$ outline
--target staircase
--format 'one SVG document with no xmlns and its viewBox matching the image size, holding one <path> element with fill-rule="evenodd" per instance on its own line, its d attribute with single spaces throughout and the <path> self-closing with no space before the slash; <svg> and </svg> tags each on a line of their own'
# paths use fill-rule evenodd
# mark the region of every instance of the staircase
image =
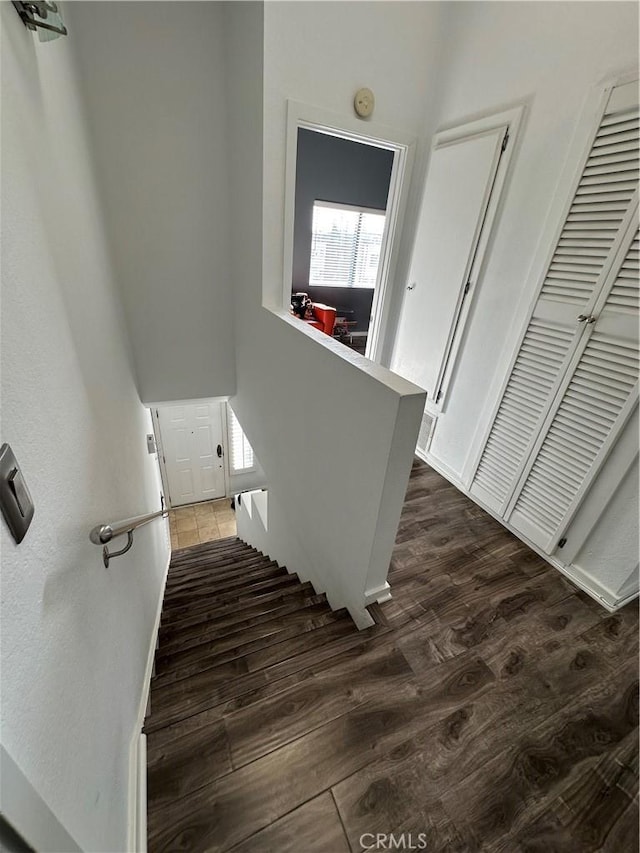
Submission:
<svg viewBox="0 0 640 853">
<path fill-rule="evenodd" d="M 145 722 L 145 733 L 155 732 L 255 690 L 305 665 L 305 655 L 347 637 L 359 637 L 347 610 L 332 611 L 324 594 L 316 594 L 311 584 L 304 582 L 238 539 L 230 538 L 175 551 L 170 564 L 159 634 L 159 641 L 151 690 L 151 712 Z M 150 805 L 153 794 L 150 783 Z"/>
</svg>

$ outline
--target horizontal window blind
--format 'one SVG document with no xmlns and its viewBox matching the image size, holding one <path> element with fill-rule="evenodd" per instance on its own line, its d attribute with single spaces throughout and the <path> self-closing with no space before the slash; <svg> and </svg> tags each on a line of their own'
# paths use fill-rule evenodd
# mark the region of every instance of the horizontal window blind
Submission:
<svg viewBox="0 0 640 853">
<path fill-rule="evenodd" d="M 367 288 L 374 288 L 376 284 L 386 215 L 380 212 L 316 202 L 313 209 L 312 240 L 309 279 L 309 285 Z"/>
</svg>

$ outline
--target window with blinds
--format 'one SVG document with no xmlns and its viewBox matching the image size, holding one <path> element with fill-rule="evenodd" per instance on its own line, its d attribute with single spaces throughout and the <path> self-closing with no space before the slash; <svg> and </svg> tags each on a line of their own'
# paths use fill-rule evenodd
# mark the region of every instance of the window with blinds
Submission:
<svg viewBox="0 0 640 853">
<path fill-rule="evenodd" d="M 228 425 L 230 449 L 230 467 L 231 473 L 243 473 L 254 469 L 255 465 L 254 452 L 245 435 L 235 414 L 229 406 L 228 408 Z"/>
<path fill-rule="evenodd" d="M 313 208 L 312 241 L 309 277 L 309 285 L 374 289 L 376 285 L 385 223 L 384 212 L 316 201 Z"/>
<path fill-rule="evenodd" d="M 639 314 L 638 241 L 639 114 L 636 83 L 612 89 L 563 223 L 535 305 L 476 468 L 471 491 L 547 553 L 552 552 L 587 489 L 638 401 L 638 318 Z"/>
</svg>

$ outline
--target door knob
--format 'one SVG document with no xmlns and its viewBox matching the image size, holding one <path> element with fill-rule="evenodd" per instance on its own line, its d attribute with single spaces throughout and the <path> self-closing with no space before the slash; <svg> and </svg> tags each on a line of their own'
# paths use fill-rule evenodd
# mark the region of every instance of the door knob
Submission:
<svg viewBox="0 0 640 853">
<path fill-rule="evenodd" d="M 588 319 L 588 315 L 581 314 L 577 318 L 579 322 L 583 322 L 587 320 Z"/>
<path fill-rule="evenodd" d="M 220 459 L 222 457 L 223 453 L 222 447 L 219 443 L 217 446 L 217 455 Z"/>
</svg>

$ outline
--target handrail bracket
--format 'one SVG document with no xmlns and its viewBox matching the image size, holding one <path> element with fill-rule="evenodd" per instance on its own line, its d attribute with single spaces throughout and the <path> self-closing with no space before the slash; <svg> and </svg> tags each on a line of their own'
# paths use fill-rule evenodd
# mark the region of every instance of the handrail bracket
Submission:
<svg viewBox="0 0 640 853">
<path fill-rule="evenodd" d="M 133 530 L 129 530 L 127 533 L 127 543 L 125 547 L 117 551 L 109 552 L 107 545 L 104 546 L 102 551 L 103 557 L 103 561 L 105 568 L 109 568 L 109 562 L 111 558 L 117 557 L 122 555 L 129 551 L 133 544 Z"/>
<path fill-rule="evenodd" d="M 90 541 L 94 544 L 103 546 L 102 552 L 104 565 L 107 569 L 111 559 L 122 555 L 131 549 L 133 542 L 133 533 L 137 528 L 147 524 L 155 519 L 168 516 L 168 511 L 165 507 L 164 496 L 160 494 L 161 509 L 155 512 L 111 523 L 97 525 L 91 530 L 89 535 Z M 115 538 L 126 533 L 127 537 L 127 545 L 118 551 L 109 551 L 107 545 Z"/>
</svg>

